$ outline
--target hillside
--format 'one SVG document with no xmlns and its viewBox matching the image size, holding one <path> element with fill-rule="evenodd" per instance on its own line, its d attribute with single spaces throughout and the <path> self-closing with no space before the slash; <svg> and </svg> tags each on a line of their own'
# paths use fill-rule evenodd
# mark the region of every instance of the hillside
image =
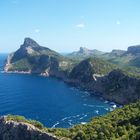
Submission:
<svg viewBox="0 0 140 140">
<path fill-rule="evenodd" d="M 76 125 L 74 127 L 67 129 L 57 128 L 53 129 L 44 127 L 42 124 L 36 121 L 32 120 L 28 120 L 23 117 L 19 116 L 15 116 L 9 115 L 10 116 L 1 117 L 0 122 L 0 139 L 3 139 L 4 137 L 8 140 L 11 140 L 9 139 L 10 137 L 16 140 L 23 140 L 29 140 L 27 139 L 34 140 L 58 140 L 56 139 L 65 140 L 139 140 L 140 138 L 140 101 L 137 101 L 137 102 L 126 106 L 122 108 L 117 109 L 114 111 L 103 116 L 97 117 L 93 119 L 88 123 L 83 125 L 82 124 Z"/>
<path fill-rule="evenodd" d="M 103 59 L 118 66 L 119 68 L 124 69 L 131 72 L 131 73 L 139 75 L 140 73 L 140 45 L 135 45 L 137 46 L 132 46 L 128 47 L 127 51 L 123 50 L 120 50 L 114 49 L 110 52 L 107 53 L 96 50 L 92 50 L 85 48 L 81 47 L 79 51 L 67 54 L 66 56 L 70 58 L 74 58 L 76 59 L 83 60 L 90 57 L 95 57 Z"/>
<path fill-rule="evenodd" d="M 135 45 L 137 46 L 132 46 L 128 47 L 127 51 L 119 50 L 113 50 L 112 52 L 103 54 L 101 57 L 109 61 L 110 62 L 111 62 L 118 65 L 122 67 L 134 66 L 135 67 L 140 68 L 139 64 L 140 58 L 140 45 Z"/>
<path fill-rule="evenodd" d="M 81 89 L 89 91 L 91 94 L 95 94 L 101 96 L 105 99 L 116 102 L 120 104 L 126 104 L 134 102 L 140 98 L 140 82 L 139 77 L 140 69 L 131 66 L 127 67 L 123 65 L 124 61 L 122 61 L 123 68 L 119 65 L 114 64 L 107 59 L 107 58 L 103 61 L 104 57 L 93 57 L 87 58 L 83 60 L 79 60 L 79 58 L 69 58 L 65 57 L 54 51 L 48 48 L 40 46 L 39 44 L 30 38 L 25 38 L 24 42 L 17 51 L 9 55 L 7 59 L 7 62 L 5 66 L 5 72 L 30 73 L 34 73 L 45 76 L 52 76 L 61 79 L 67 83 L 73 86 L 80 87 Z M 115 58 L 128 56 L 133 49 L 129 48 L 127 52 L 120 50 L 114 50 L 109 58 L 113 56 L 117 57 Z M 89 50 L 81 48 L 81 52 L 89 52 Z M 131 59 L 127 59 L 127 61 L 129 60 Z M 139 52 L 137 55 L 138 56 Z"/>
<path fill-rule="evenodd" d="M 70 79 L 74 79 L 82 82 L 90 82 L 94 79 L 93 77 L 94 73 L 96 75 L 102 76 L 107 74 L 112 71 L 112 70 L 116 68 L 115 65 L 112 64 L 107 62 L 107 61 L 102 60 L 102 59 L 97 58 L 93 57 L 95 58 L 89 58 L 82 61 L 77 65 L 74 67 L 69 76 Z"/>
<path fill-rule="evenodd" d="M 101 55 L 105 53 L 103 52 L 102 52 L 96 49 L 91 50 L 85 47 L 80 47 L 79 51 L 77 51 L 70 53 L 66 55 L 68 58 L 84 59 L 90 57 L 100 56 Z"/>
<path fill-rule="evenodd" d="M 48 48 L 41 46 L 31 38 L 25 38 L 24 42 L 17 51 L 13 53 L 8 56 L 6 65 L 5 66 L 5 71 L 10 72 L 10 71 L 14 72 L 31 73 L 35 73 L 40 74 L 46 76 L 50 76 L 48 75 L 59 77 L 63 77 L 73 66 L 76 62 L 71 59 L 64 58 L 63 56 L 56 52 Z"/>
<path fill-rule="evenodd" d="M 132 104 L 131 104 L 119 109 L 117 109 L 114 111 L 104 116 L 95 118 L 90 122 L 84 125 L 77 125 L 72 128 L 68 129 L 49 129 L 49 132 L 56 134 L 56 135 L 65 137 L 69 138 L 73 140 L 139 140 L 140 138 L 140 101 L 137 102 Z"/>
<path fill-rule="evenodd" d="M 83 89 L 85 89 L 91 93 L 91 94 L 95 94 L 100 96 L 104 98 L 105 99 L 116 102 L 120 104 L 126 104 L 137 101 L 140 97 L 140 79 L 134 77 L 133 74 L 129 73 L 129 72 L 118 69 L 117 68 L 116 66 L 109 63 L 103 60 L 95 58 L 89 59 L 83 60 L 83 61 L 73 68 L 73 69 L 70 74 L 68 83 L 69 83 L 72 85 L 80 87 Z"/>
</svg>

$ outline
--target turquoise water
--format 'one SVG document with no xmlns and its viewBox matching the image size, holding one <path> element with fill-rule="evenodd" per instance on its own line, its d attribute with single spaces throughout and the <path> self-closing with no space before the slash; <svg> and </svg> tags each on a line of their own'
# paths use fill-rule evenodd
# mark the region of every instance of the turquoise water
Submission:
<svg viewBox="0 0 140 140">
<path fill-rule="evenodd" d="M 9 74 L 1 72 L 0 75 L 0 115 L 5 115 L 9 114 L 22 115 L 30 119 L 35 119 L 41 122 L 48 127 L 70 127 L 76 124 L 88 122 L 92 117 L 100 115 L 105 114 L 111 110 L 112 110 L 112 105 L 111 105 L 98 97 L 94 96 L 91 97 L 87 92 L 84 92 L 77 89 L 69 86 L 62 81 L 58 80 L 54 78 L 47 78 L 36 75 L 13 74 Z M 5 57 L 5 55 L 0 55 L 0 67 L 2 68 Z"/>
</svg>

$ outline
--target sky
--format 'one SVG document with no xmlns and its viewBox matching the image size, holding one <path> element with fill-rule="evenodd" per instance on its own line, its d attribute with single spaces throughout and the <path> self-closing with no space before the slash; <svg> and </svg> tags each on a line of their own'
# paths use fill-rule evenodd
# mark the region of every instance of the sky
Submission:
<svg viewBox="0 0 140 140">
<path fill-rule="evenodd" d="M 90 49 L 96 49 L 107 52 L 113 49 L 121 49 L 126 50 L 128 46 L 140 44 L 140 0 L 0 0 L 0 52 L 12 52 L 19 48 L 23 42 L 25 37 L 30 37 L 35 40 L 41 45 L 49 48 L 59 52 L 70 52 L 75 51 L 79 49 L 79 47 L 86 47 Z"/>
</svg>

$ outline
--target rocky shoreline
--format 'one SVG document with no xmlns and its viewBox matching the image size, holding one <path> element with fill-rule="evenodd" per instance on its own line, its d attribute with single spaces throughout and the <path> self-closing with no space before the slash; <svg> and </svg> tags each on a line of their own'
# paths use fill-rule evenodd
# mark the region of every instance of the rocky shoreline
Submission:
<svg viewBox="0 0 140 140">
<path fill-rule="evenodd" d="M 112 101 L 122 105 L 131 103 L 137 101 L 140 97 L 140 79 L 127 75 L 127 73 L 121 70 L 116 68 L 114 65 L 107 62 L 101 59 L 97 58 L 89 58 L 76 63 L 75 60 L 71 60 L 48 48 L 43 47 L 38 44 L 33 40 L 29 38 L 25 38 L 24 42 L 20 47 L 15 53 L 13 53 L 7 57 L 7 61 L 4 68 L 5 72 L 9 73 L 32 74 L 37 74 L 46 77 L 54 77 L 62 80 L 66 83 L 72 86 L 76 87 L 80 87 L 80 89 L 90 92 L 91 96 L 93 94 L 100 96 L 106 100 Z"/>
<path fill-rule="evenodd" d="M 138 90 L 139 88 L 140 80 L 135 78 L 130 77 L 124 74 L 120 71 L 118 70 L 115 70 L 104 76 L 103 75 L 99 76 L 96 76 L 96 80 L 94 75 L 94 78 L 89 82 L 82 82 L 78 79 L 72 79 L 68 77 L 63 74 L 62 75 L 60 74 L 59 76 L 59 72 L 55 75 L 54 71 L 53 73 L 38 73 L 38 75 L 46 77 L 54 77 L 63 81 L 67 84 L 74 87 L 79 88 L 84 91 L 88 91 L 90 94 L 91 95 L 95 95 L 101 97 L 105 100 L 107 100 L 111 102 L 114 102 L 121 105 L 130 104 L 128 103 L 135 102 L 138 98 L 139 100 L 140 96 L 139 94 L 135 94 L 135 90 Z M 4 71 L 7 73 L 28 74 L 33 74 L 30 69 L 29 71 L 28 71 Z M 116 80 L 113 80 L 114 79 Z M 126 95 L 128 96 L 125 96 Z"/>
<path fill-rule="evenodd" d="M 106 102 L 110 104 L 117 106 L 112 108 L 116 109 L 114 108 L 118 107 L 122 107 L 123 104 L 122 104 L 115 102 L 111 101 L 113 100 L 109 100 L 101 96 L 101 95 L 102 94 L 97 91 L 93 91 L 92 89 L 92 91 L 88 89 L 85 87 L 80 86 L 76 84 L 75 84 L 69 80 L 67 79 L 63 79 L 59 77 L 55 77 L 53 76 L 53 77 L 59 79 L 57 80 L 61 80 L 70 86 L 78 89 L 83 91 L 87 93 L 91 96 L 94 96 L 92 95 L 99 97 L 102 101 L 103 99 L 105 103 Z M 5 73 L 12 74 L 10 73 L 17 74 L 32 74 L 30 70 L 30 72 L 28 71 L 2 71 Z M 48 77 L 52 77 L 52 76 L 49 76 L 51 75 L 40 73 L 42 74 L 38 74 L 36 75 L 42 76 L 47 78 Z"/>
</svg>

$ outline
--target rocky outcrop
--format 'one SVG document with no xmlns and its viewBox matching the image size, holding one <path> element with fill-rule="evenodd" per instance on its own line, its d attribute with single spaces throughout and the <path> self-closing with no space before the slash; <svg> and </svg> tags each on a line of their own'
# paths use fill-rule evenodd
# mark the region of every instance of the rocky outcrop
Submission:
<svg viewBox="0 0 140 140">
<path fill-rule="evenodd" d="M 56 137 L 42 130 L 40 130 L 34 126 L 28 123 L 23 122 L 19 122 L 8 120 L 6 120 L 6 117 L 1 117 L 0 120 L 0 140 L 59 140 Z"/>
<path fill-rule="evenodd" d="M 115 50 L 112 50 L 109 54 L 110 57 L 118 57 L 123 55 L 126 51 L 122 50 L 118 50 L 114 49 Z"/>
<path fill-rule="evenodd" d="M 85 47 L 80 47 L 79 51 L 76 51 L 69 54 L 67 56 L 72 58 L 73 57 L 82 57 L 82 58 L 94 56 L 102 55 L 104 53 L 100 51 L 95 49 L 91 50 Z"/>
<path fill-rule="evenodd" d="M 135 45 L 137 46 L 132 46 L 128 47 L 127 53 L 135 54 L 140 53 L 140 45 Z"/>
<path fill-rule="evenodd" d="M 138 79 L 131 77 L 128 76 L 123 72 L 119 70 L 113 70 L 117 68 L 116 67 L 116 66 L 103 60 L 99 58 L 90 58 L 82 60 L 80 63 L 76 64 L 75 61 L 78 59 L 73 59 L 73 60 L 62 56 L 58 53 L 54 51 L 47 48 L 41 46 L 33 40 L 29 38 L 25 38 L 24 42 L 16 52 L 8 56 L 7 61 L 7 63 L 5 67 L 5 71 L 9 72 L 10 71 L 14 72 L 31 73 L 35 73 L 39 74 L 43 76 L 53 76 L 59 78 L 60 78 L 64 81 L 75 86 L 78 86 L 85 90 L 85 89 L 92 92 L 96 93 L 106 99 L 122 104 L 126 104 L 132 102 L 133 102 L 139 98 L 140 98 L 140 82 Z M 85 48 L 80 48 L 79 54 L 83 54 L 83 53 L 87 54 L 92 52 L 92 51 Z M 113 56 L 114 55 L 119 56 L 124 53 L 123 51 L 119 50 L 116 50 L 112 51 Z M 133 52 L 138 52 L 140 47 L 136 47 L 128 48 L 128 51 Z"/>
<path fill-rule="evenodd" d="M 7 59 L 7 62 L 4 69 L 5 69 L 6 72 L 10 72 L 27 73 L 33 73 L 40 74 L 46 76 L 55 76 L 59 78 L 64 78 L 67 73 L 67 68 L 70 67 L 71 67 L 72 63 L 67 59 L 62 56 L 58 53 L 48 48 L 41 46 L 31 38 L 26 38 L 25 37 L 24 42 L 17 51 L 12 54 L 9 55 Z"/>
<path fill-rule="evenodd" d="M 95 89 L 98 89 L 98 86 L 102 87 L 97 91 L 100 91 L 103 98 L 104 97 L 106 99 L 122 104 L 129 104 L 129 103 L 137 101 L 140 97 L 140 80 L 132 77 L 130 77 L 123 72 L 119 70 L 114 70 L 107 75 L 99 79 L 99 83 L 98 81 L 94 86 Z"/>
<path fill-rule="evenodd" d="M 102 76 L 104 75 L 97 75 L 93 74 L 93 75 L 90 80 L 91 81 L 84 81 L 80 79 L 78 81 L 77 78 L 70 81 L 70 83 L 76 86 L 79 86 L 91 92 L 91 94 L 94 94 L 102 96 L 105 99 L 121 104 L 126 104 L 137 101 L 139 98 L 140 100 L 140 79 L 135 79 L 137 78 L 130 77 L 125 74 L 120 70 L 114 70 L 109 73 L 109 74 Z"/>
<path fill-rule="evenodd" d="M 77 65 L 74 67 L 69 76 L 69 79 L 75 79 L 77 81 L 85 83 L 89 83 L 92 82 L 95 77 L 94 76 L 95 74 L 100 75 L 105 75 L 107 74 L 114 69 L 115 69 L 115 66 L 101 59 L 97 58 L 89 58 L 87 59 L 86 59 L 82 61 Z"/>
</svg>

